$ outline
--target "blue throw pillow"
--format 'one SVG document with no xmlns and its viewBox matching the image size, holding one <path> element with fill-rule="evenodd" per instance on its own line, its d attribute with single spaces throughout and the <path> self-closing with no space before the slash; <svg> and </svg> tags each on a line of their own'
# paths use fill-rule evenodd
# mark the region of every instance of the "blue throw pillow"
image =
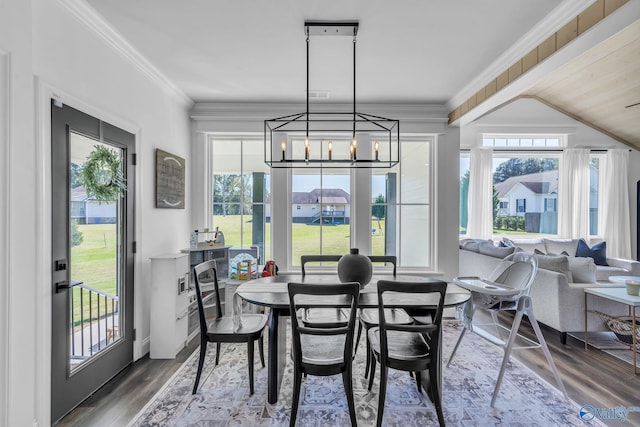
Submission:
<svg viewBox="0 0 640 427">
<path fill-rule="evenodd" d="M 596 244 L 590 248 L 584 239 L 580 239 L 577 246 L 576 257 L 592 257 L 596 265 L 608 266 L 606 259 L 606 242 L 604 241 Z"/>
</svg>

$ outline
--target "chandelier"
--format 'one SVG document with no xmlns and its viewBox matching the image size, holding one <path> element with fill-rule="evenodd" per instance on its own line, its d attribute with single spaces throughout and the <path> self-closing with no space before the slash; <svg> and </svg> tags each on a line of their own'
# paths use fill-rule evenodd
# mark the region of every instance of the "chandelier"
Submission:
<svg viewBox="0 0 640 427">
<path fill-rule="evenodd" d="M 359 25 L 357 21 L 339 21 L 335 22 L 317 21 L 305 21 L 306 47 L 306 111 L 264 121 L 264 153 L 265 163 L 272 168 L 316 167 L 345 168 L 357 167 L 372 168 L 389 168 L 399 163 L 399 121 L 356 111 L 356 38 Z M 309 49 L 311 36 L 353 36 L 353 111 L 309 111 Z"/>
</svg>

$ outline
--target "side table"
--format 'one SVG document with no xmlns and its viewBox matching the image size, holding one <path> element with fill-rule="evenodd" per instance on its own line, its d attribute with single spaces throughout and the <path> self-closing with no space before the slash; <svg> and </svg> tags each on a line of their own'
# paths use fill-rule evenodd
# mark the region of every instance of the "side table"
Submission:
<svg viewBox="0 0 640 427">
<path fill-rule="evenodd" d="M 588 346 L 587 317 L 588 311 L 588 307 L 587 303 L 589 294 L 621 303 L 627 305 L 629 309 L 629 314 L 632 320 L 632 345 L 631 349 L 633 353 L 633 373 L 638 375 L 637 368 L 637 356 L 639 343 L 635 329 L 640 327 L 636 325 L 636 319 L 638 319 L 636 312 L 636 308 L 640 306 L 640 296 L 628 295 L 625 288 L 584 288 L 585 297 L 585 350 Z"/>
</svg>

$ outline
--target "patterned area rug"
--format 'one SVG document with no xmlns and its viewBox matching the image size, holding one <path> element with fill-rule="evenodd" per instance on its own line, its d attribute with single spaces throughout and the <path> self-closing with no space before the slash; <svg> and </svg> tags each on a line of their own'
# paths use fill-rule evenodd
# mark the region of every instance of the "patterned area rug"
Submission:
<svg viewBox="0 0 640 427">
<path fill-rule="evenodd" d="M 267 403 L 267 370 L 262 368 L 256 353 L 254 396 L 250 396 L 246 363 L 246 345 L 223 344 L 219 365 L 214 369 L 215 345 L 209 345 L 199 390 L 195 396 L 191 394 L 197 367 L 198 351 L 193 354 L 129 425 L 133 427 L 152 426 L 288 426 L 291 409 L 293 366 L 288 359 L 278 402 L 273 405 Z M 584 426 L 585 422 L 578 417 L 579 405 L 564 398 L 560 392 L 514 359 L 507 370 L 494 409 L 489 406 L 502 357 L 502 350 L 474 334 L 467 333 L 450 367 L 443 366 L 443 409 L 447 426 Z M 303 380 L 301 400 L 297 420 L 298 426 L 345 426 L 350 424 L 341 375 L 331 377 L 308 377 Z M 423 426 L 438 425 L 435 409 L 426 394 L 418 392 L 413 379 L 405 372 L 390 370 L 384 417 L 384 426 Z M 367 391 L 368 382 L 363 377 L 365 365 L 364 345 L 361 341 L 354 367 L 354 390 L 358 424 L 362 426 L 375 425 L 377 410 L 379 383 L 377 375 L 371 392 Z M 461 327 L 458 321 L 445 321 L 443 337 L 445 366 Z"/>
</svg>

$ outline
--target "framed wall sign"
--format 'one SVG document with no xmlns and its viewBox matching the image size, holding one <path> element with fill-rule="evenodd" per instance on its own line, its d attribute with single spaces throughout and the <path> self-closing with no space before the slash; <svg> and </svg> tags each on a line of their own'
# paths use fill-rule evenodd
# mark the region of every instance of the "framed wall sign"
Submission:
<svg viewBox="0 0 640 427">
<path fill-rule="evenodd" d="M 181 209 L 185 209 L 185 159 L 157 148 L 156 153 L 156 208 Z"/>
</svg>

